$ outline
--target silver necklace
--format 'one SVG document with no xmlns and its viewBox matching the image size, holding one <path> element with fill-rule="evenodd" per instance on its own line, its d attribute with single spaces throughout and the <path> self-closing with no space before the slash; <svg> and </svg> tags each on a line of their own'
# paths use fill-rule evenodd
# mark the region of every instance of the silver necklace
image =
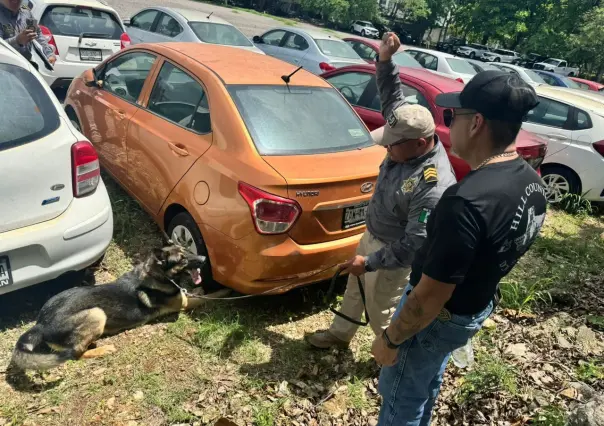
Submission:
<svg viewBox="0 0 604 426">
<path fill-rule="evenodd" d="M 488 164 L 491 161 L 498 158 L 509 157 L 517 155 L 516 151 L 510 151 L 506 152 L 489 157 L 482 162 L 475 170 L 477 170 Z"/>
</svg>

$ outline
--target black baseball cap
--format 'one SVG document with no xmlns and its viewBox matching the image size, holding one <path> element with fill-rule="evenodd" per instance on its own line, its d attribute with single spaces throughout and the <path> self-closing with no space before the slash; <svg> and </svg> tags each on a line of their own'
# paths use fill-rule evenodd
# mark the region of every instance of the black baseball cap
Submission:
<svg viewBox="0 0 604 426">
<path fill-rule="evenodd" d="M 489 70 L 477 73 L 461 92 L 438 94 L 435 101 L 438 106 L 446 108 L 461 108 L 474 110 L 482 114 L 485 118 L 495 120 L 516 122 L 523 121 L 529 111 L 539 105 L 539 100 L 533 87 L 524 81 L 517 75 L 497 70 Z"/>
</svg>

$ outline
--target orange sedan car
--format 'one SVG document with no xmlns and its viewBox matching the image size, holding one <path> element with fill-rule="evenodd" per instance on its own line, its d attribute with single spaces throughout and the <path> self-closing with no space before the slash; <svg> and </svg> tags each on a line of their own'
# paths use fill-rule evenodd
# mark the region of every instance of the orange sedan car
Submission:
<svg viewBox="0 0 604 426">
<path fill-rule="evenodd" d="M 245 293 L 256 293 L 274 289 L 279 292 L 328 278 L 336 271 L 335 266 L 351 257 L 364 230 L 364 216 L 385 150 L 373 144 L 367 128 L 338 91 L 318 76 L 301 70 L 287 78 L 296 68 L 272 57 L 229 47 L 183 43 L 141 44 L 125 49 L 73 81 L 67 95 L 66 110 L 71 120 L 96 146 L 103 167 L 155 220 L 174 240 L 210 258 L 203 280 L 212 280 Z"/>
</svg>

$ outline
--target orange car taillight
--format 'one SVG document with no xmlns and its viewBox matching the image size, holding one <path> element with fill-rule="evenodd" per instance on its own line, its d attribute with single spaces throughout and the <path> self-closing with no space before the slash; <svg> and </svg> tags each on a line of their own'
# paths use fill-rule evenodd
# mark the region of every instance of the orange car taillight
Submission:
<svg viewBox="0 0 604 426">
<path fill-rule="evenodd" d="M 281 234 L 289 231 L 301 214 L 301 207 L 296 201 L 288 199 L 268 193 L 243 182 L 239 182 L 238 186 L 238 190 L 240 194 L 249 206 L 254 224 L 258 233 L 266 235 L 277 234 Z"/>
<path fill-rule="evenodd" d="M 45 37 L 48 43 L 53 50 L 55 56 L 58 56 L 59 54 L 58 48 L 56 42 L 52 33 L 48 28 L 48 27 L 41 25 L 39 25 L 40 30 L 41 34 Z"/>
<path fill-rule="evenodd" d="M 122 34 L 120 37 L 120 48 L 123 49 L 124 49 L 131 45 L 131 40 L 128 34 L 126 33 L 122 33 Z"/>
<path fill-rule="evenodd" d="M 97 187 L 100 181 L 100 167 L 97 153 L 93 146 L 87 140 L 74 143 L 71 148 L 72 160 L 72 170 L 73 192 L 74 197 L 81 197 L 94 191 Z"/>
</svg>

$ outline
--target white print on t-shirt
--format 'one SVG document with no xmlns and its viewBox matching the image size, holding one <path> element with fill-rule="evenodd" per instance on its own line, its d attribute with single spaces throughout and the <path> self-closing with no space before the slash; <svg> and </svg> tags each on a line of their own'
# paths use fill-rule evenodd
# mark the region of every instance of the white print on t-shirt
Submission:
<svg viewBox="0 0 604 426">
<path fill-rule="evenodd" d="M 532 183 L 525 188 L 525 192 L 526 196 L 521 196 L 521 202 L 518 206 L 509 231 L 511 238 L 506 239 L 498 250 L 499 254 L 507 253 L 512 250 L 511 256 L 504 256 L 508 259 L 502 259 L 498 266 L 502 272 L 507 272 L 516 264 L 518 260 L 528 249 L 537 236 L 542 226 L 545 219 L 545 213 L 538 215 L 535 214 L 535 207 L 530 205 L 527 209 L 527 204 L 531 195 L 536 192 L 541 194 L 545 199 L 545 188 L 537 183 Z M 526 210 L 527 216 L 525 230 L 521 235 L 518 236 L 519 226 Z"/>
</svg>

